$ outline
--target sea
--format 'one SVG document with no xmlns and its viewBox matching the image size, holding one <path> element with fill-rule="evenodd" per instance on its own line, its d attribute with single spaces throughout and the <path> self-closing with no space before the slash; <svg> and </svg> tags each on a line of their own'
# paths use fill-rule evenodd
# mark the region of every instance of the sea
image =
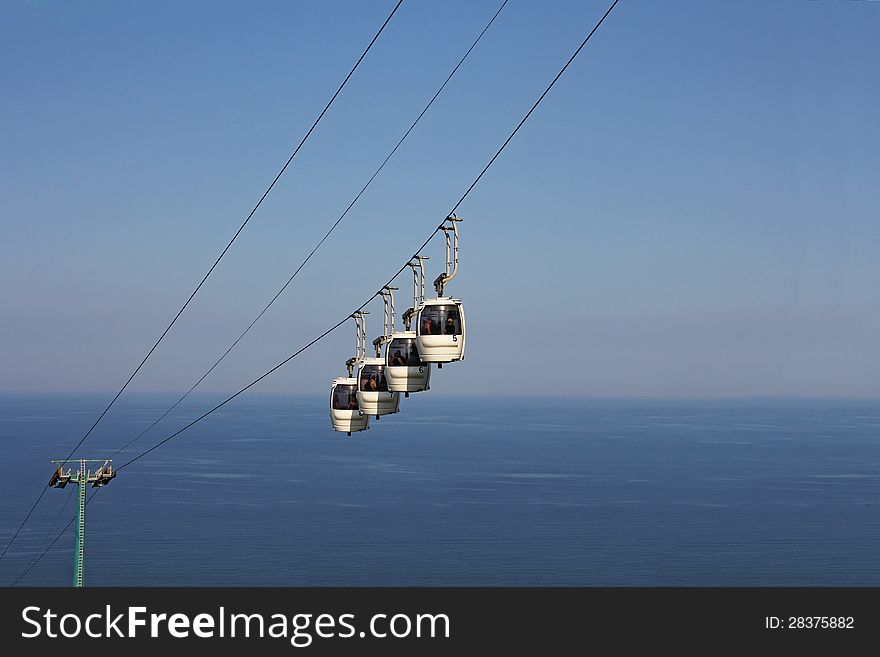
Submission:
<svg viewBox="0 0 880 657">
<path fill-rule="evenodd" d="M 195 394 L 112 460 L 119 474 L 108 486 L 91 491 L 86 513 L 85 584 L 93 586 L 880 586 L 880 401 L 816 399 L 672 400 L 440 396 L 433 393 L 401 398 L 401 413 L 372 420 L 369 430 L 348 436 L 330 431 L 327 396 L 245 394 L 137 460 L 124 465 L 218 403 L 223 395 Z M 5 547 L 55 470 L 50 460 L 65 458 L 108 402 L 108 394 L 0 394 L 0 442 L 3 470 L 0 504 L 0 539 Z M 72 580 L 75 486 L 48 489 L 0 564 L 0 584 L 23 586 L 68 586 Z M 104 459 L 140 433 L 176 399 L 173 395 L 125 394 L 76 454 L 83 458 Z"/>
</svg>

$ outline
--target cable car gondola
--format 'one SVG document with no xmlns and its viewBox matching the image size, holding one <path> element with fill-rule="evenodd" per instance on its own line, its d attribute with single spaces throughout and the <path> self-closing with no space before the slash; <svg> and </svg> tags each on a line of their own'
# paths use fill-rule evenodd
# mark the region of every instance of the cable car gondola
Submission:
<svg viewBox="0 0 880 657">
<path fill-rule="evenodd" d="M 377 420 L 383 415 L 397 413 L 399 409 L 399 392 L 390 390 L 385 370 L 385 359 L 381 355 L 381 348 L 390 337 L 386 298 L 386 318 L 385 333 L 373 342 L 376 352 L 376 358 L 364 358 L 358 368 L 358 378 L 357 399 L 360 410 L 366 415 L 375 416 Z M 383 289 L 383 299 L 385 294 Z"/>
<path fill-rule="evenodd" d="M 390 390 L 404 393 L 407 398 L 410 392 L 418 392 L 430 390 L 431 365 L 421 360 L 416 342 L 417 334 L 411 328 L 411 323 L 424 295 L 424 277 L 421 260 L 426 257 L 417 255 L 417 264 L 407 263 L 413 269 L 413 306 L 402 315 L 405 326 L 405 331 L 394 332 L 394 305 L 393 288 L 387 288 L 391 301 L 391 334 L 385 350 L 386 375 Z"/>
<path fill-rule="evenodd" d="M 333 431 L 345 432 L 350 436 L 352 432 L 360 431 L 369 429 L 369 416 L 360 410 L 357 393 L 358 385 L 358 380 L 353 376 L 354 370 L 362 362 L 365 351 L 362 335 L 362 325 L 363 317 L 357 312 L 353 317 L 356 323 L 357 331 L 357 341 L 356 356 L 347 360 L 348 377 L 336 377 L 331 385 L 330 400 L 330 414 Z"/>
<path fill-rule="evenodd" d="M 453 215 L 446 219 L 452 226 L 441 225 L 440 229 L 444 231 L 446 242 L 446 270 L 433 282 L 438 297 L 424 300 L 418 309 L 416 329 L 416 343 L 421 360 L 427 363 L 437 363 L 439 369 L 443 363 L 456 362 L 464 359 L 466 332 L 464 308 L 461 299 L 444 296 L 445 286 L 457 275 L 459 258 L 459 240 L 457 224 L 461 219 Z"/>
</svg>

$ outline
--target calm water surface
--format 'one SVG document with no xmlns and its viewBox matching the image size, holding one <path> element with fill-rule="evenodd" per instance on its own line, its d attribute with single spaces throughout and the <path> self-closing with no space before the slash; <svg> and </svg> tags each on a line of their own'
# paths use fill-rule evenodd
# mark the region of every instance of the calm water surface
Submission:
<svg viewBox="0 0 880 657">
<path fill-rule="evenodd" d="M 372 423 L 372 429 L 349 438 L 330 432 L 324 397 L 250 396 L 237 400 L 126 469 L 88 507 L 86 584 L 98 585 L 880 585 L 880 402 L 812 400 L 701 402 L 457 398 L 417 395 L 401 402 L 404 412 Z M 107 402 L 105 395 L 0 395 L 0 436 L 4 474 L 0 510 L 0 534 L 4 546 L 52 471 L 49 459 L 64 457 Z M 73 514 L 72 488 L 48 490 L 29 524 L 0 565 L 0 582 L 6 586 L 18 577 L 39 550 L 60 512 L 56 535 Z M 82 451 L 89 458 L 105 457 L 150 424 L 174 397 L 133 394 L 113 409 Z M 31 585 L 68 585 L 71 575 L 72 536 L 69 531 L 21 583 Z M 201 396 L 179 408 L 153 431 L 115 458 L 118 466 L 200 414 L 223 397 Z"/>
</svg>

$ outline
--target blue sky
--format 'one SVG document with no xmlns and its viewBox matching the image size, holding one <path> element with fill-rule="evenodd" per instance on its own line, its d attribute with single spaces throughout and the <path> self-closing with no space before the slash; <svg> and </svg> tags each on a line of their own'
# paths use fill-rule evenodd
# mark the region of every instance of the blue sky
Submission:
<svg viewBox="0 0 880 657">
<path fill-rule="evenodd" d="M 469 319 L 468 360 L 435 376 L 434 392 L 653 397 L 880 395 L 876 337 L 880 332 L 878 297 L 880 97 L 876 80 L 880 2 L 736 2 L 623 0 L 462 207 L 462 266 L 449 291 L 465 299 Z M 3 305 L 0 333 L 0 390 L 114 390 L 121 385 L 237 228 L 383 20 L 393 2 L 0 2 L 0 120 L 4 126 L 0 156 L 0 271 Z M 202 384 L 207 391 L 235 391 L 352 311 L 393 273 L 441 220 L 608 5 L 601 2 L 511 2 L 463 68 L 339 229 L 239 348 Z M 501 3 L 407 0 L 290 168 L 179 323 L 131 386 L 131 390 L 186 390 L 244 328 L 352 199 Z M 352 350 L 354 331 L 345 326 L 271 377 L 259 390 L 323 393 Z M 443 255 L 439 239 L 429 247 L 431 280 Z M 379 333 L 374 305 L 369 334 Z"/>
</svg>

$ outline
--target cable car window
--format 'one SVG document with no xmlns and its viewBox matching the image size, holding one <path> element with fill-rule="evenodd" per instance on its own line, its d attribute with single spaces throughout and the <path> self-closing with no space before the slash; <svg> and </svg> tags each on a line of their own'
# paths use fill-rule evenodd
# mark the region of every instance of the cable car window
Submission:
<svg viewBox="0 0 880 657">
<path fill-rule="evenodd" d="M 388 386 L 384 371 L 384 365 L 366 365 L 361 369 L 360 382 L 360 390 L 363 392 L 388 391 Z"/>
<path fill-rule="evenodd" d="M 426 306 L 421 312 L 419 324 L 419 335 L 461 335 L 461 319 L 458 307 L 454 305 L 450 306 L 438 306 Z"/>
<path fill-rule="evenodd" d="M 421 366 L 424 364 L 421 360 L 417 348 L 415 338 L 395 338 L 390 342 L 387 353 L 387 364 L 391 366 Z"/>
<path fill-rule="evenodd" d="M 440 335 L 440 320 L 442 312 L 441 307 L 437 306 L 431 306 L 423 309 L 420 315 L 418 330 L 420 335 Z"/>
<path fill-rule="evenodd" d="M 461 327 L 460 314 L 457 307 L 453 306 L 448 309 L 446 314 L 444 334 L 449 335 L 461 335 Z"/>
<path fill-rule="evenodd" d="M 359 410 L 356 393 L 356 386 L 352 384 L 337 385 L 334 390 L 332 403 L 335 410 Z"/>
</svg>

